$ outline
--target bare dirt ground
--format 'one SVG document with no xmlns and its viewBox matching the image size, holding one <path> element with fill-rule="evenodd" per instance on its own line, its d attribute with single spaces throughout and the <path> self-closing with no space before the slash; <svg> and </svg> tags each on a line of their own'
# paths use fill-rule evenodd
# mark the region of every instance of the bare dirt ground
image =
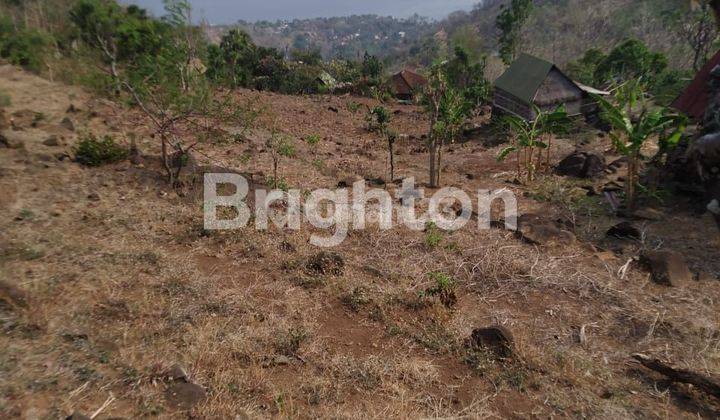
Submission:
<svg viewBox="0 0 720 420">
<path fill-rule="evenodd" d="M 510 188 L 519 198 L 521 211 L 572 221 L 578 241 L 560 246 L 534 246 L 501 229 L 481 231 L 470 227 L 429 240 L 430 233 L 405 229 L 356 231 L 335 251 L 345 262 L 341 273 L 316 272 L 309 263 L 321 250 L 307 243 L 312 230 L 245 230 L 221 233 L 204 231 L 201 201 L 170 190 L 153 158 L 159 149 L 143 116 L 69 86 L 53 84 L 9 66 L 0 66 L 0 92 L 10 96 L 6 116 L 21 111 L 3 135 L 23 148 L 0 148 L 0 371 L 0 418 L 62 418 L 76 411 L 90 415 L 113 397 L 96 418 L 184 417 L 203 418 L 329 417 L 334 418 L 500 417 L 507 418 L 587 417 L 598 418 L 718 418 L 720 402 L 686 385 L 673 384 L 631 362 L 631 353 L 650 354 L 703 374 L 720 375 L 720 244 L 713 220 L 693 214 L 689 201 L 677 198 L 654 204 L 657 220 L 638 222 L 644 238 L 626 242 L 604 238 L 607 228 L 619 222 L 599 197 L 588 197 L 580 182 L 547 174 L 530 187 L 512 183 L 514 164 L 494 161 L 500 147 L 489 147 L 484 134 L 450 147 L 444 158 L 443 184 L 469 190 Z M 351 97 L 294 97 L 244 91 L 237 93 L 239 102 L 265 105 L 276 117 L 276 125 L 294 141 L 297 157 L 282 159 L 281 175 L 290 187 L 305 190 L 334 187 L 345 177 L 387 178 L 385 143 L 364 128 L 364 112 L 352 104 L 370 101 Z M 263 177 L 271 172 L 271 159 L 264 146 L 268 131 L 260 126 L 239 142 L 203 142 L 195 155 L 201 163 L 222 166 Z M 68 159 L 79 136 L 87 132 L 112 135 L 121 144 L 134 132 L 141 150 L 148 156 L 143 166 L 126 162 L 98 168 L 85 168 Z M 397 176 L 426 180 L 427 157 L 421 138 L 428 124 L 418 107 L 394 106 L 394 128 L 403 135 L 398 147 Z M 673 288 L 655 285 L 646 271 L 629 260 L 644 248 L 680 251 L 693 270 L 709 273 L 704 280 Z M 504 360 L 466 346 L 473 329 L 500 324 L 512 331 L 516 345 L 512 356 Z M 177 363 L 185 367 L 190 381 L 204 389 L 206 397 L 190 408 L 178 403 L 168 371 Z M 426 292 L 434 286 L 433 272 L 454 278 L 456 302 L 446 302 Z M 555 161 L 576 148 L 573 139 L 558 141 Z M 322 138 L 315 147 L 302 140 L 313 134 Z M 42 144 L 53 134 L 59 139 L 57 147 Z M 592 147 L 603 151 L 608 145 L 596 139 Z"/>
</svg>

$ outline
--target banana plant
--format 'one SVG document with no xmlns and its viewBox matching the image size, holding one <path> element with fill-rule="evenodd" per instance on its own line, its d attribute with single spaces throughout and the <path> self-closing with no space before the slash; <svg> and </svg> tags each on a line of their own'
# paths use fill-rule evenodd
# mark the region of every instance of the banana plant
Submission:
<svg viewBox="0 0 720 420">
<path fill-rule="evenodd" d="M 525 170 L 527 182 L 533 182 L 538 169 L 544 164 L 549 168 L 552 144 L 552 136 L 566 134 L 569 130 L 571 122 L 563 104 L 552 111 L 544 111 L 535 105 L 533 106 L 536 118 L 531 121 L 511 114 L 503 119 L 504 124 L 514 133 L 512 144 L 501 151 L 497 157 L 498 161 L 506 160 L 511 154 L 515 153 L 517 157 L 517 166 L 518 178 L 522 178 Z M 548 152 L 543 155 L 543 151 Z"/>
<path fill-rule="evenodd" d="M 593 96 L 601 108 L 601 116 L 612 128 L 610 135 L 615 148 L 619 153 L 628 158 L 629 163 L 628 174 L 625 185 L 626 203 L 628 210 L 632 211 L 635 209 L 640 166 L 643 159 L 642 149 L 651 138 L 658 137 L 658 142 L 662 137 L 662 143 L 666 145 L 677 144 L 684 133 L 686 122 L 685 118 L 664 107 L 651 107 L 650 100 L 641 81 L 636 79 L 617 87 L 612 101 L 597 95 Z"/>
</svg>

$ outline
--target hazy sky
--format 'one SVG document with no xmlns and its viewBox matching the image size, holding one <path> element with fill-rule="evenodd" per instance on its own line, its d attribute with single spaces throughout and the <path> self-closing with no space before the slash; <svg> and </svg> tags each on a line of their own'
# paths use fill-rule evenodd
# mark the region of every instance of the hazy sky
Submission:
<svg viewBox="0 0 720 420">
<path fill-rule="evenodd" d="M 453 11 L 469 9 L 480 0 L 191 0 L 195 18 L 204 18 L 213 24 L 233 23 L 241 19 L 248 21 L 341 16 L 356 14 L 366 14 L 389 15 L 400 17 L 405 17 L 417 13 L 423 16 L 432 17 L 443 17 Z M 126 3 L 134 3 L 150 10 L 156 15 L 162 15 L 162 0 L 125 0 Z"/>
</svg>

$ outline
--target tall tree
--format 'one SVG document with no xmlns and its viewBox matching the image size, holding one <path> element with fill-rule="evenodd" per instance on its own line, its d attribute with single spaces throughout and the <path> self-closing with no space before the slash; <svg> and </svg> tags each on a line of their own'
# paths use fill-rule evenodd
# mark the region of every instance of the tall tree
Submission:
<svg viewBox="0 0 720 420">
<path fill-rule="evenodd" d="M 499 38 L 499 50 L 500 56 L 504 63 L 508 65 L 514 61 L 517 56 L 520 45 L 522 41 L 522 30 L 524 25 L 530 16 L 533 6 L 532 0 L 511 0 L 509 7 L 504 5 L 496 20 L 496 28 L 500 31 Z"/>
<path fill-rule="evenodd" d="M 693 68 L 697 73 L 707 60 L 712 46 L 718 35 L 718 30 L 714 20 L 713 11 L 709 0 L 700 0 L 695 7 L 690 10 L 684 9 L 679 10 L 672 15 L 673 23 L 677 29 L 678 34 L 686 41 L 693 52 L 692 62 Z"/>
</svg>

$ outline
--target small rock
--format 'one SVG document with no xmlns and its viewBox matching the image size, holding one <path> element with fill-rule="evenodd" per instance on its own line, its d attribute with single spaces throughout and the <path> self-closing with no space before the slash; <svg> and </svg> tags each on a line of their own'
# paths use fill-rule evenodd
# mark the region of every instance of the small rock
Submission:
<svg viewBox="0 0 720 420">
<path fill-rule="evenodd" d="M 96 202 L 100 201 L 101 199 L 100 195 L 96 192 L 91 192 L 87 197 L 88 200 Z"/>
<path fill-rule="evenodd" d="M 637 228 L 629 222 L 622 222 L 610 228 L 607 232 L 607 236 L 622 239 L 628 239 L 641 240 L 642 234 L 638 228 Z"/>
<path fill-rule="evenodd" d="M 55 157 L 52 155 L 44 153 L 40 153 L 36 154 L 36 156 L 37 159 L 42 162 L 50 162 L 55 161 Z"/>
<path fill-rule="evenodd" d="M 55 147 L 60 146 L 60 142 L 58 136 L 54 135 L 52 135 L 44 141 L 43 140 L 43 145 L 46 146 L 51 147 Z"/>
<path fill-rule="evenodd" d="M 0 130 L 6 130 L 4 129 L 10 128 L 10 124 L 5 114 L 5 110 L 1 108 L 0 109 Z"/>
<path fill-rule="evenodd" d="M 174 364 L 169 370 L 167 376 L 173 381 L 177 381 L 188 382 L 188 375 L 185 369 L 179 364 Z"/>
<path fill-rule="evenodd" d="M 330 106 L 329 105 L 328 110 L 335 113 L 339 113 L 339 111 L 336 107 Z"/>
<path fill-rule="evenodd" d="M 70 113 L 71 114 L 79 112 L 79 110 L 74 104 L 70 104 L 66 111 L 66 113 Z"/>
<path fill-rule="evenodd" d="M 267 368 L 278 366 L 285 366 L 289 365 L 293 363 L 292 359 L 286 356 L 282 355 L 277 355 L 266 361 L 262 363 L 262 367 Z"/>
<path fill-rule="evenodd" d="M 189 410 L 206 399 L 207 395 L 204 388 L 196 384 L 184 382 L 179 382 L 169 386 L 165 393 L 166 400 L 170 406 L 176 409 Z"/>
<path fill-rule="evenodd" d="M 350 176 L 338 182 L 338 188 L 353 188 L 354 184 L 358 182 L 364 182 L 363 178 L 359 176 Z"/>
<path fill-rule="evenodd" d="M 571 232 L 564 229 L 554 221 L 546 219 L 540 216 L 532 214 L 524 214 L 518 218 L 518 229 L 517 234 L 524 240 L 529 243 L 542 246 L 559 245 L 572 245 L 575 241 L 575 235 Z"/>
<path fill-rule="evenodd" d="M 502 326 L 491 326 L 493 327 L 475 329 L 472 333 L 470 340 L 470 345 L 473 347 L 479 347 L 484 348 L 492 352 L 498 357 L 505 358 L 511 357 L 513 353 L 514 343 L 514 337 L 510 330 Z"/>
<path fill-rule="evenodd" d="M 637 210 L 631 215 L 636 219 L 652 221 L 659 221 L 663 220 L 664 216 L 662 212 L 658 210 L 650 208 L 646 208 L 644 209 Z"/>
<path fill-rule="evenodd" d="M 649 270 L 655 283 L 666 286 L 675 287 L 684 286 L 689 284 L 694 280 L 694 276 L 685 261 L 682 255 L 676 252 L 668 251 L 645 251 L 640 258 L 640 262 L 645 268 Z"/>
<path fill-rule="evenodd" d="M 324 275 L 328 275 L 341 276 L 344 271 L 344 259 L 338 253 L 322 252 L 310 258 L 306 265 L 307 271 L 317 274 Z"/>
<path fill-rule="evenodd" d="M 605 161 L 604 157 L 598 154 L 585 152 L 576 151 L 561 161 L 556 169 L 556 174 L 563 176 L 569 176 L 579 178 L 595 178 L 604 174 L 605 168 Z"/>
<path fill-rule="evenodd" d="M 13 306 L 24 308 L 28 308 L 28 295 L 23 291 L 15 286 L 4 281 L 0 279 L 0 300 L 2 300 Z"/>
<path fill-rule="evenodd" d="M 717 281 L 718 279 L 717 277 L 710 273 L 706 271 L 701 271 L 697 273 L 695 277 L 696 281 L 701 282 L 708 282 Z"/>
<path fill-rule="evenodd" d="M 2 133 L 0 133 L 0 148 L 19 149 L 24 149 L 24 143 L 21 139 L 13 138 L 15 136 L 8 137 Z"/>
<path fill-rule="evenodd" d="M 70 131 L 75 131 L 75 125 L 72 120 L 68 117 L 64 117 L 60 124 L 61 126 L 62 127 Z"/>
<path fill-rule="evenodd" d="M 66 420 L 91 420 L 91 418 L 83 414 L 78 412 L 74 412 L 74 413 L 66 418 Z"/>
</svg>

